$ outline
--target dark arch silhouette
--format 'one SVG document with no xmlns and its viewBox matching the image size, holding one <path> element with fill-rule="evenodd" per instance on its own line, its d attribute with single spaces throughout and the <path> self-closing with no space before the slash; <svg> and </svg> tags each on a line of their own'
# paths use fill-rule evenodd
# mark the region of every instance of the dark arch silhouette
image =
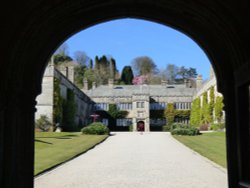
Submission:
<svg viewBox="0 0 250 188">
<path fill-rule="evenodd" d="M 212 0 L 208 1 L 200 0 L 187 2 L 183 0 L 118 0 L 76 0 L 72 1 L 64 0 L 57 0 L 51 1 L 41 0 L 21 2 L 17 0 L 7 1 L 1 5 L 2 20 L 1 24 L 2 38 L 1 43 L 4 48 L 0 71 L 0 187 L 6 188 L 33 187 L 34 122 L 35 98 L 41 91 L 41 80 L 47 62 L 55 49 L 66 39 L 77 32 L 98 23 L 119 18 L 139 18 L 153 21 L 170 26 L 186 34 L 196 41 L 205 51 L 213 65 L 218 81 L 218 90 L 223 93 L 225 102 L 227 137 L 227 149 L 229 184 L 230 187 L 244 187 L 249 178 L 247 172 L 248 154 L 246 150 L 249 137 L 248 130 L 249 119 L 248 106 L 248 84 L 250 80 L 250 68 L 249 24 L 248 19 L 250 15 L 248 0 L 243 0 L 239 2 L 233 1 L 220 1 Z"/>
</svg>

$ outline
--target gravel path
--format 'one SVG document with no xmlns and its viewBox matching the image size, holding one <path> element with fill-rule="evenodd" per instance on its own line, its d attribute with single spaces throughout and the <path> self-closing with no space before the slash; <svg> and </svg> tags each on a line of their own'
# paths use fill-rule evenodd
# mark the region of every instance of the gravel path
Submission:
<svg viewBox="0 0 250 188">
<path fill-rule="evenodd" d="M 158 132 L 150 132 L 141 134 L 134 132 L 132 133 L 115 133 L 115 135 L 110 137 L 104 142 L 93 149 L 69 162 L 45 174 L 40 176 L 35 179 L 35 188 L 227 188 L 227 175 L 225 170 L 219 167 L 210 161 L 194 152 L 177 141 L 168 133 Z"/>
</svg>

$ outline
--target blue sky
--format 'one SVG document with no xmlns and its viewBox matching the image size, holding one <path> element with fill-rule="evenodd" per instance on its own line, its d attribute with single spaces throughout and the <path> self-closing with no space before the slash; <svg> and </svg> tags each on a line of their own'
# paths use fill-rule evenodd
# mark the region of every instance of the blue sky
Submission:
<svg viewBox="0 0 250 188">
<path fill-rule="evenodd" d="M 158 69 L 165 68 L 168 63 L 175 64 L 178 66 L 192 67 L 196 68 L 198 73 L 203 75 L 204 79 L 208 78 L 210 63 L 206 55 L 203 51 L 192 39 L 178 31 L 157 23 L 144 20 L 132 19 L 120 19 L 99 24 L 83 30 L 69 38 L 66 42 L 69 48 L 69 52 L 72 57 L 75 51 L 84 51 L 92 60 L 97 54 L 98 56 L 107 55 L 112 56 L 116 61 L 117 67 L 120 72 L 125 65 L 131 65 L 131 61 L 135 58 L 141 56 L 148 56 L 153 59 L 158 68 Z"/>
</svg>

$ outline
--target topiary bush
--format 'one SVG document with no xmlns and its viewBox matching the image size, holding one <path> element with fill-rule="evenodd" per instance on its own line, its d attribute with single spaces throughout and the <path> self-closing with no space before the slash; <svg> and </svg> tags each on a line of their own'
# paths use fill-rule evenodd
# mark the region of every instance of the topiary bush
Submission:
<svg viewBox="0 0 250 188">
<path fill-rule="evenodd" d="M 52 126 L 52 124 L 49 120 L 49 118 L 45 115 L 41 115 L 39 119 L 37 119 L 35 123 L 35 127 L 39 129 L 44 132 L 45 132 L 49 131 Z"/>
<path fill-rule="evenodd" d="M 171 131 L 171 134 L 174 135 L 186 135 L 191 136 L 198 135 L 200 134 L 199 129 L 192 127 L 188 128 L 177 128 Z"/>
<path fill-rule="evenodd" d="M 107 126 L 106 126 L 100 122 L 95 122 L 93 123 L 92 123 L 86 127 L 85 127 L 80 131 L 84 134 L 97 135 L 104 135 L 109 134 L 109 130 Z"/>
</svg>

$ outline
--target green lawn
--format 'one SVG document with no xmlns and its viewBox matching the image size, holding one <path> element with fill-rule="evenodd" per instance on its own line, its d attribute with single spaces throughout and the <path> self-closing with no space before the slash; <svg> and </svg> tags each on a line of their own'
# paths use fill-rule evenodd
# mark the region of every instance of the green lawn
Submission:
<svg viewBox="0 0 250 188">
<path fill-rule="evenodd" d="M 77 155 L 86 151 L 97 144 L 104 140 L 108 135 L 83 135 L 79 132 L 75 133 L 69 132 L 55 133 L 57 132 L 36 132 L 35 135 L 35 170 L 34 174 L 36 175 L 42 172 L 47 169 L 59 164 L 72 158 Z"/>
<path fill-rule="evenodd" d="M 226 152 L 225 137 L 225 133 L 223 132 L 215 132 L 211 133 L 203 133 L 202 135 L 196 136 L 172 136 L 182 143 L 197 152 L 211 160 L 220 165 L 224 167 L 226 167 Z"/>
</svg>

